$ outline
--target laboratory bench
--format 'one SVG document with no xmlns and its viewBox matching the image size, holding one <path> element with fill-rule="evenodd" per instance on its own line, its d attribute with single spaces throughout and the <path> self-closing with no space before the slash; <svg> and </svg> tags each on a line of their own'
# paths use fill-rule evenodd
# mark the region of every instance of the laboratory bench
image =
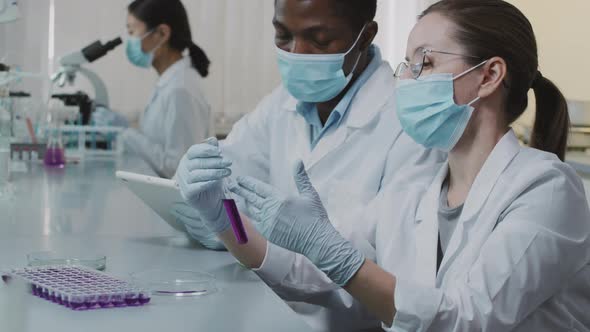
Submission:
<svg viewBox="0 0 590 332">
<path fill-rule="evenodd" d="M 26 267 L 28 253 L 40 251 L 81 252 L 94 252 L 107 256 L 106 273 L 129 281 L 130 273 L 154 269 L 175 270 L 194 270 L 212 274 L 215 278 L 217 291 L 204 296 L 177 298 L 153 295 L 150 303 L 144 306 L 76 311 L 29 294 L 19 294 L 17 299 L 8 297 L 10 287 L 0 282 L 0 312 L 8 312 L 7 305 L 12 311 L 9 317 L 0 318 L 0 331 L 7 331 L 7 327 L 31 331 L 143 331 L 306 331 L 311 330 L 256 274 L 238 264 L 229 253 L 206 250 L 171 228 L 115 179 L 115 170 L 122 170 L 153 175 L 149 167 L 139 158 L 125 156 L 114 159 L 87 159 L 75 164 L 69 164 L 63 169 L 48 169 L 38 162 L 20 164 L 12 171 L 11 182 L 14 199 L 0 201 L 0 269 Z"/>
<path fill-rule="evenodd" d="M 117 181 L 114 174 L 118 170 L 154 175 L 147 164 L 132 155 L 116 158 L 92 158 L 68 165 L 63 169 L 48 169 L 38 162 L 14 162 L 11 183 L 14 199 L 6 200 L 0 199 L 0 269 L 23 267 L 27 264 L 27 254 L 38 251 L 81 252 L 99 253 L 107 257 L 106 273 L 127 280 L 131 273 L 155 269 L 172 270 L 192 270 L 210 273 L 215 277 L 217 292 L 203 296 L 180 298 L 154 296 L 147 306 L 75 311 L 28 294 L 20 294 L 17 300 L 8 298 L 7 286 L 0 282 L 0 331 L 6 331 L 5 326 L 21 328 L 25 331 L 132 331 L 305 331 L 310 329 L 256 274 L 242 267 L 228 253 L 207 250 L 171 228 L 127 189 Z M 590 155 L 579 152 L 569 153 L 566 159 L 582 176 L 587 194 L 590 199 Z M 7 313 L 5 305 L 11 306 L 10 317 L 2 317 L 2 312 Z"/>
</svg>

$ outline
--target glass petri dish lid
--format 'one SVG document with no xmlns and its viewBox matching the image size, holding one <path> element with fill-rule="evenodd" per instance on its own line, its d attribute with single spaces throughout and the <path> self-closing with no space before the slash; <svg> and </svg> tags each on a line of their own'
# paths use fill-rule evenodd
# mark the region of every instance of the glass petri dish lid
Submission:
<svg viewBox="0 0 590 332">
<path fill-rule="evenodd" d="M 34 252 L 27 255 L 28 266 L 58 265 L 74 265 L 83 266 L 102 271 L 106 270 L 106 256 L 90 253 L 76 253 L 68 252 L 68 253 L 56 251 L 41 251 L 37 252 Z"/>
<path fill-rule="evenodd" d="M 195 297 L 207 295 L 217 292 L 215 277 L 211 274 L 203 272 L 186 270 L 165 270 L 154 269 L 131 274 L 132 282 L 150 291 L 152 295 L 168 296 L 175 297 Z"/>
</svg>

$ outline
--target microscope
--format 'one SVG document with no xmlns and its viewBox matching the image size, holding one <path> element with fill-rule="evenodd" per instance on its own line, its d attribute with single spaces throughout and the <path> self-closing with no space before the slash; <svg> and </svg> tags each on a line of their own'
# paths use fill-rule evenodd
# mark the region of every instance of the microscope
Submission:
<svg viewBox="0 0 590 332">
<path fill-rule="evenodd" d="M 88 125 L 92 112 L 98 107 L 103 107 L 109 109 L 109 96 L 105 85 L 101 78 L 94 72 L 82 66 L 87 63 L 91 63 L 99 59 L 118 46 L 122 44 L 122 38 L 118 37 L 104 44 L 100 41 L 96 41 L 85 47 L 81 50 L 75 51 L 60 58 L 59 62 L 60 68 L 56 73 L 51 76 L 51 81 L 59 87 L 63 87 L 67 84 L 72 85 L 79 74 L 87 78 L 93 86 L 95 93 L 95 98 L 93 102 L 86 93 L 80 92 L 72 94 L 54 94 L 52 97 L 63 101 L 66 106 L 79 106 L 81 115 L 81 125 Z"/>
</svg>

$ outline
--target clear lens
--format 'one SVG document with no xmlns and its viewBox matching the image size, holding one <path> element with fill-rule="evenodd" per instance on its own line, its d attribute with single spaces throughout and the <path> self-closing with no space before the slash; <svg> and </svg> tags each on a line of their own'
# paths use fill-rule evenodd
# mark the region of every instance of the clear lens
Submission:
<svg viewBox="0 0 590 332">
<path fill-rule="evenodd" d="M 423 63 L 417 63 L 419 64 L 414 64 L 410 65 L 410 68 L 412 75 L 413 78 L 416 79 L 419 77 L 422 71 L 423 67 Z"/>
<path fill-rule="evenodd" d="M 424 63 L 426 56 L 423 50 L 419 52 L 411 59 L 411 63 L 410 67 L 412 74 L 413 78 L 416 79 L 420 76 L 423 70 Z"/>
<path fill-rule="evenodd" d="M 397 67 L 395 73 L 394 72 L 394 77 L 398 78 L 402 77 L 407 70 L 408 68 L 408 64 L 405 62 L 401 62 Z"/>
</svg>

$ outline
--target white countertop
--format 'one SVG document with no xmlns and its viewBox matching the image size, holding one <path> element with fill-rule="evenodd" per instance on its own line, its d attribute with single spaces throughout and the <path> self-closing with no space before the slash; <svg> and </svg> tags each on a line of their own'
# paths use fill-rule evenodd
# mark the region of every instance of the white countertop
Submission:
<svg viewBox="0 0 590 332">
<path fill-rule="evenodd" d="M 116 169 L 152 174 L 148 167 L 140 161 L 131 159 L 116 160 L 89 160 L 76 165 L 69 165 L 63 171 L 47 171 L 41 164 L 30 165 L 29 170 L 22 173 L 13 173 L 12 180 L 15 190 L 15 200 L 0 202 L 0 268 L 26 266 L 26 253 L 45 250 L 53 250 L 77 252 L 90 251 L 107 255 L 107 273 L 127 279 L 130 273 L 152 269 L 167 269 L 196 270 L 211 273 L 216 277 L 218 292 L 202 297 L 178 299 L 154 296 L 148 306 L 75 311 L 28 294 L 18 293 L 16 300 L 7 294 L 11 288 L 0 283 L 0 331 L 13 331 L 16 325 L 24 331 L 142 331 L 307 331 L 309 327 L 273 292 L 252 272 L 240 266 L 229 253 L 209 251 L 190 241 L 182 234 L 176 233 L 128 190 L 116 182 L 114 175 Z M 13 313 L 8 318 L 1 315 L 9 312 L 3 304 L 9 306 Z"/>
<path fill-rule="evenodd" d="M 582 179 L 584 184 L 585 189 L 587 198 L 590 205 L 590 153 L 584 152 L 568 152 L 566 155 L 566 160 L 578 173 Z"/>
<path fill-rule="evenodd" d="M 568 152 L 566 155 L 566 162 L 573 166 L 577 171 L 581 173 L 586 173 L 590 177 L 590 153 L 585 152 L 581 152 L 575 151 L 577 152 Z"/>
<path fill-rule="evenodd" d="M 582 176 L 582 178 L 584 185 L 585 190 L 587 199 L 590 205 L 590 177 L 588 176 Z"/>
</svg>

